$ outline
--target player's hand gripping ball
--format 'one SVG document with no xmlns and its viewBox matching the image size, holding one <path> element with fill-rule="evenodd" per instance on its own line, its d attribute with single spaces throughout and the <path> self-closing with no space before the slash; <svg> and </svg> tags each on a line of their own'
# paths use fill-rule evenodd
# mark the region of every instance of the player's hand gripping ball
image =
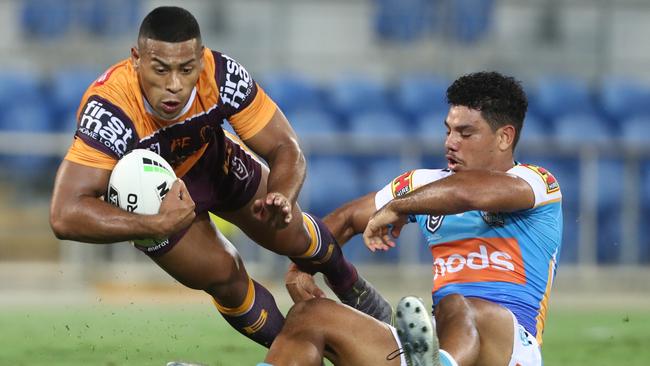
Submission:
<svg viewBox="0 0 650 366">
<path fill-rule="evenodd" d="M 139 214 L 152 215 L 158 213 L 162 201 L 176 179 L 174 171 L 167 161 L 159 155 L 149 150 L 143 149 L 134 149 L 121 158 L 114 168 L 110 177 L 106 198 L 108 202 L 125 210 Z M 146 239 L 144 240 L 133 240 L 134 243 L 143 246 L 156 246 L 167 239 Z"/>
</svg>

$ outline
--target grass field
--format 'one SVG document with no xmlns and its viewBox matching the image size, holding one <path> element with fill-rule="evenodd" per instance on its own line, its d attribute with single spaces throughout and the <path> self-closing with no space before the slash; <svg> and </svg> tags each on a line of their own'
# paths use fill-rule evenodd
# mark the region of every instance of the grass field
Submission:
<svg viewBox="0 0 650 366">
<path fill-rule="evenodd" d="M 143 305 L 139 304 L 113 305 L 99 303 L 94 305 L 46 307 L 42 306 L 7 306 L 0 308 L 0 365 L 50 366 L 101 365 L 163 365 L 170 360 L 188 360 L 212 365 L 254 365 L 264 358 L 265 350 L 232 330 L 209 305 Z M 546 366 L 612 365 L 645 366 L 650 365 L 650 310 L 617 311 L 556 309 L 551 311 L 548 321 L 543 352 Z"/>
</svg>

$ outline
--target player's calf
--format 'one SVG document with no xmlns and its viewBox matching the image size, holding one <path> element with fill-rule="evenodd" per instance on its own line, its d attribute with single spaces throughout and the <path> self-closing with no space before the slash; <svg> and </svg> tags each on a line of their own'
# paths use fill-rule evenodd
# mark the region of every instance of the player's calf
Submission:
<svg viewBox="0 0 650 366">
<path fill-rule="evenodd" d="M 344 257 L 341 249 L 334 237 L 324 223 L 315 216 L 303 213 L 303 220 L 310 237 L 310 244 L 308 250 L 301 256 L 291 258 L 302 271 L 312 274 L 320 271 L 325 276 L 327 284 L 342 302 L 379 320 L 390 324 L 392 320 L 392 306 L 368 282 L 359 275 L 355 267 L 348 261 Z"/>
</svg>

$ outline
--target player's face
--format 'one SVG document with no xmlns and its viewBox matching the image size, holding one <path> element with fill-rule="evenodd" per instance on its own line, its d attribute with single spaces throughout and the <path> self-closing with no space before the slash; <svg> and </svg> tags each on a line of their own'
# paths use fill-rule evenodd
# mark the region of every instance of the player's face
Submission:
<svg viewBox="0 0 650 366">
<path fill-rule="evenodd" d="M 189 99 L 192 91 L 196 84 L 203 66 L 202 57 L 203 47 L 198 39 L 193 39 L 182 42 L 166 42 L 149 39 L 141 39 L 138 43 L 138 48 L 132 48 L 132 59 L 138 74 L 141 89 L 147 100 L 157 114 L 166 119 L 171 119 L 177 117 Z"/>
<path fill-rule="evenodd" d="M 501 129 L 494 131 L 482 116 L 480 111 L 463 106 L 451 106 L 445 123 L 448 133 L 445 143 L 446 155 L 449 169 L 456 171 L 471 169 L 487 169 L 491 170 L 501 168 L 500 164 L 502 160 L 504 149 L 503 137 Z"/>
</svg>

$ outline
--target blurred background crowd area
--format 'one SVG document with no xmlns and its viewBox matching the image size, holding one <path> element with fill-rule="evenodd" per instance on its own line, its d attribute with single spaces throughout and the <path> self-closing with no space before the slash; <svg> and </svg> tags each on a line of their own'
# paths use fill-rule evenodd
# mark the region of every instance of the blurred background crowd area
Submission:
<svg viewBox="0 0 650 366">
<path fill-rule="evenodd" d="M 202 28 L 204 44 L 238 59 L 281 107 L 299 135 L 308 160 L 308 177 L 300 199 L 303 208 L 322 216 L 346 201 L 382 187 L 391 179 L 410 168 L 445 168 L 443 144 L 445 135 L 446 88 L 457 76 L 474 71 L 495 70 L 520 79 L 529 96 L 530 106 L 516 155 L 518 160 L 543 166 L 558 178 L 564 195 L 564 235 L 562 264 L 648 266 L 650 258 L 650 147 L 650 46 L 646 38 L 650 31 L 650 2 L 639 0 L 282 0 L 188 1 L 181 4 L 196 15 Z M 0 2 L 0 66 L 0 261 L 26 260 L 104 262 L 117 261 L 146 262 L 145 257 L 127 246 L 92 247 L 58 242 L 49 231 L 47 212 L 55 169 L 70 143 L 75 126 L 75 113 L 85 88 L 110 65 L 128 56 L 141 18 L 152 8 L 169 2 L 135 0 L 8 0 Z M 430 263 L 430 254 L 416 232 L 409 229 L 401 241 L 420 243 L 373 256 L 357 242 L 344 248 L 349 256 L 360 263 Z M 237 246 L 247 261 L 264 262 L 279 260 L 253 245 Z M 222 223 L 234 242 L 241 242 L 242 234 Z"/>
</svg>

